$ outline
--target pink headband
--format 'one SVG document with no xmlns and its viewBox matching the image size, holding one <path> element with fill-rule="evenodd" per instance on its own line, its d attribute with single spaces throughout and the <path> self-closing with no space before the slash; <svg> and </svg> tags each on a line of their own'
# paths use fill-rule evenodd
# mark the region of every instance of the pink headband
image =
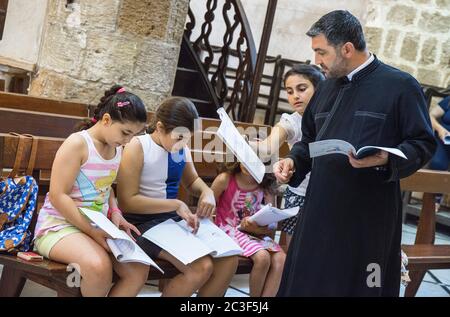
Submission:
<svg viewBox="0 0 450 317">
<path fill-rule="evenodd" d="M 122 93 L 126 92 L 126 91 L 124 87 L 120 87 L 122 88 L 118 89 L 116 93 Z"/>
</svg>

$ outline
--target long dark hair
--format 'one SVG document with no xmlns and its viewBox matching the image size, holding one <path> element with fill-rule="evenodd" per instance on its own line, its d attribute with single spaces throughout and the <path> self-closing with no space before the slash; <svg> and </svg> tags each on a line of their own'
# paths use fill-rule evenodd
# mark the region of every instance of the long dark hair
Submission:
<svg viewBox="0 0 450 317">
<path fill-rule="evenodd" d="M 277 184 L 276 179 L 273 173 L 266 173 L 263 178 L 262 182 L 258 185 L 265 193 L 273 195 L 277 194 L 278 185 Z M 219 165 L 219 173 L 227 173 L 233 176 L 241 172 L 242 172 L 240 165 L 242 163 L 238 162 L 231 162 L 229 163 L 224 163 Z"/>
<path fill-rule="evenodd" d="M 145 123 L 147 120 L 147 112 L 144 104 L 138 96 L 132 93 L 125 91 L 124 87 L 120 85 L 113 85 L 110 89 L 105 91 L 104 95 L 100 100 L 100 102 L 95 109 L 93 117 L 84 121 L 77 125 L 76 130 L 84 130 L 93 126 L 96 122 L 101 120 L 104 114 L 108 113 L 113 121 L 118 121 L 122 123 L 126 121 L 133 122 L 138 122 Z"/>
<path fill-rule="evenodd" d="M 165 133 L 170 133 L 174 129 L 178 127 L 184 127 L 193 132 L 195 129 L 195 120 L 199 118 L 197 110 L 192 102 L 188 99 L 184 97 L 171 97 L 164 100 L 158 108 L 151 122 L 147 131 L 148 133 L 152 133 L 155 131 L 157 122 L 160 121 L 164 125 Z"/>
</svg>

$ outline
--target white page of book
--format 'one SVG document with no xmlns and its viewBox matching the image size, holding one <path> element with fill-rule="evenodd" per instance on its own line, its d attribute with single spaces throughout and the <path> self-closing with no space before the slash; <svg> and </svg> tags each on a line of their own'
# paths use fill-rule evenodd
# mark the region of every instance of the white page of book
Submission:
<svg viewBox="0 0 450 317">
<path fill-rule="evenodd" d="M 213 251 L 195 235 L 191 233 L 191 229 L 186 229 L 179 225 L 173 219 L 169 219 L 151 228 L 144 233 L 143 236 L 174 256 L 184 264 L 186 265 L 194 261 L 199 258 L 212 253 Z"/>
<path fill-rule="evenodd" d="M 211 255 L 214 257 L 222 257 L 227 256 L 238 255 L 243 253 L 243 251 L 238 244 L 221 229 L 217 226 L 208 218 L 200 219 L 200 224 L 199 229 L 196 235 L 203 242 L 211 249 L 215 251 Z M 189 228 L 185 220 L 183 220 L 177 223 L 184 228 Z"/>
<path fill-rule="evenodd" d="M 268 204 L 266 205 L 250 217 L 249 219 L 253 221 L 260 226 L 264 226 L 295 216 L 299 211 L 299 206 L 294 207 L 287 209 L 279 209 Z"/>
<path fill-rule="evenodd" d="M 406 157 L 402 151 L 398 149 L 394 148 L 383 147 L 373 146 L 367 146 L 363 147 L 357 151 L 352 144 L 343 140 L 335 139 L 328 139 L 309 143 L 309 150 L 311 158 L 325 155 L 330 154 L 341 154 L 348 155 L 349 151 L 357 155 L 362 151 L 366 149 L 377 149 L 385 151 L 406 159 Z"/>
<path fill-rule="evenodd" d="M 111 251 L 119 262 L 137 262 L 153 266 L 163 273 L 163 271 L 141 248 L 123 231 L 118 228 L 104 215 L 100 212 L 94 211 L 84 208 L 80 208 L 85 215 L 95 224 L 101 229 L 111 236 L 112 239 L 107 239 L 108 246 L 111 248 Z"/>
<path fill-rule="evenodd" d="M 265 167 L 264 165 L 257 155 L 239 132 L 226 112 L 223 107 L 217 110 L 221 120 L 221 123 L 217 132 L 218 135 L 221 139 L 231 151 L 244 166 L 258 183 L 262 182 L 265 172 Z"/>
</svg>

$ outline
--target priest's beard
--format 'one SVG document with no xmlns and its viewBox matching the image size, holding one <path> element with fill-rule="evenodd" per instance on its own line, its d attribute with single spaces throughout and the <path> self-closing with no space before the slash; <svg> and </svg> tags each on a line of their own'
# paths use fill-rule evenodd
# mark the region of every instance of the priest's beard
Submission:
<svg viewBox="0 0 450 317">
<path fill-rule="evenodd" d="M 349 73 L 348 70 L 347 63 L 339 52 L 337 52 L 336 58 L 331 66 L 327 67 L 328 66 L 321 65 L 325 72 L 327 78 L 339 78 L 345 76 Z"/>
</svg>

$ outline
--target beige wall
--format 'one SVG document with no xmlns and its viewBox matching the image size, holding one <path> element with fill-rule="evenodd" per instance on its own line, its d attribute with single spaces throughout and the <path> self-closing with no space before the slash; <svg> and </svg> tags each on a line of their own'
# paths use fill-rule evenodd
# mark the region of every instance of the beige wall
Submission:
<svg viewBox="0 0 450 317">
<path fill-rule="evenodd" d="M 385 62 L 408 72 L 417 78 L 419 82 L 440 87 L 447 87 L 450 83 L 450 0 L 369 0 L 367 22 L 365 28 L 369 48 L 381 59 Z"/>
<path fill-rule="evenodd" d="M 30 94 L 33 95 L 91 103 L 96 103 L 103 94 L 104 90 L 116 83 L 124 84 L 128 89 L 142 97 L 148 108 L 155 109 L 162 99 L 170 95 L 176 70 L 181 39 L 188 7 L 188 0 L 105 0 L 99 1 L 77 0 L 73 6 L 66 8 L 66 0 L 49 0 L 48 19 L 38 63 L 38 72 L 32 80 Z"/>
<path fill-rule="evenodd" d="M 2 40 L 0 42 L 0 57 L 6 58 L 18 61 L 32 64 L 36 63 L 38 58 L 39 48 L 41 41 L 42 30 L 44 23 L 47 4 L 47 0 L 10 0 L 8 4 L 5 26 Z"/>
</svg>

